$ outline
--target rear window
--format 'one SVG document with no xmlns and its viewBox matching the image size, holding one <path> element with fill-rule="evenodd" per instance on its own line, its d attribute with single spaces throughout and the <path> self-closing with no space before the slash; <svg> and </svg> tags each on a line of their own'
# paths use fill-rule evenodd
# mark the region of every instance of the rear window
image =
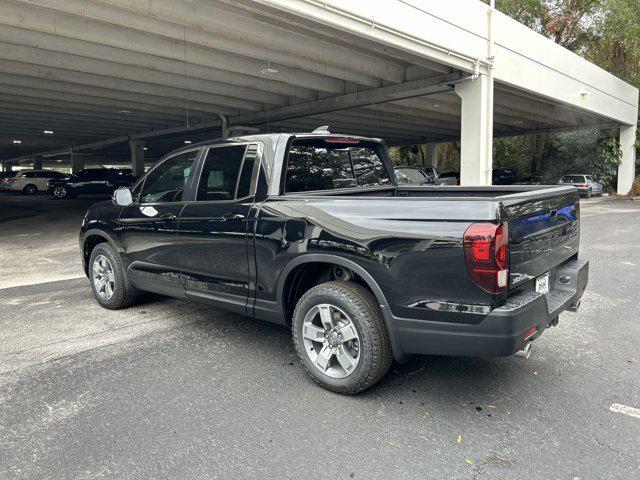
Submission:
<svg viewBox="0 0 640 480">
<path fill-rule="evenodd" d="M 290 146 L 287 161 L 285 184 L 285 193 L 348 188 L 363 186 L 391 185 L 390 177 L 381 156 L 381 145 L 374 142 L 335 138 L 314 138 L 295 140 Z"/>
</svg>

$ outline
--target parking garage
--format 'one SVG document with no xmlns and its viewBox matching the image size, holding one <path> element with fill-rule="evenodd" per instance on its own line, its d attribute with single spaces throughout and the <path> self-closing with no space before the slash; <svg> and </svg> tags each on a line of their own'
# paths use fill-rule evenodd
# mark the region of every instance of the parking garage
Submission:
<svg viewBox="0 0 640 480">
<path fill-rule="evenodd" d="M 376 387 L 358 397 L 343 398 L 313 386 L 298 363 L 288 330 L 212 307 L 149 294 L 129 309 L 114 311 L 98 307 L 80 261 L 77 230 L 88 207 L 108 195 L 57 198 L 0 193 L 0 478 L 300 478 L 302 471 L 310 478 L 530 478 L 637 478 L 640 443 L 639 419 L 619 412 L 640 407 L 637 307 L 640 209 L 635 201 L 612 197 L 581 199 L 581 256 L 591 261 L 590 283 L 578 313 L 562 313 L 559 325 L 544 334 L 530 358 L 418 357 L 394 366 Z M 466 185 L 490 184 L 494 137 L 610 127 L 618 133 L 623 151 L 617 191 L 625 194 L 633 181 L 638 90 L 475 0 L 452 2 L 338 0 L 186 0 L 159 2 L 119 0 L 0 0 L 0 157 L 3 169 L 79 170 L 96 167 L 130 168 L 138 176 L 171 150 L 203 140 L 257 132 L 308 131 L 327 124 L 332 132 L 381 137 L 393 146 L 427 144 L 426 162 L 435 164 L 435 144 L 456 140 L 461 142 L 461 182 Z"/>
</svg>

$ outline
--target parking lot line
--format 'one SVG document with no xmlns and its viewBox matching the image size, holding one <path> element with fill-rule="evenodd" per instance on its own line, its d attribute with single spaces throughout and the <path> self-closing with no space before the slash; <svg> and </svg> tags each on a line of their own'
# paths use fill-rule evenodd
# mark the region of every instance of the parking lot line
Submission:
<svg viewBox="0 0 640 480">
<path fill-rule="evenodd" d="M 633 417 L 640 418 L 640 409 L 635 408 L 616 403 L 615 403 L 610 406 L 609 410 L 613 412 L 620 413 Z"/>
</svg>

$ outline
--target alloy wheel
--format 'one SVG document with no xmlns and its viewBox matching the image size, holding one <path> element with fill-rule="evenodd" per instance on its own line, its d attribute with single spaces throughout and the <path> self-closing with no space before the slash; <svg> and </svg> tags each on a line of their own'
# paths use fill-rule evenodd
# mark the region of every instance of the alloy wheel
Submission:
<svg viewBox="0 0 640 480">
<path fill-rule="evenodd" d="M 360 359 L 360 339 L 354 324 L 346 313 L 336 306 L 329 304 L 320 304 L 311 308 L 305 316 L 302 327 L 302 335 L 306 354 L 317 369 L 331 378 L 344 378 L 350 375 L 356 368 Z"/>
<path fill-rule="evenodd" d="M 53 192 L 55 197 L 60 198 L 65 198 L 67 194 L 66 188 L 65 188 L 61 186 L 57 186 L 59 187 L 55 187 Z"/>
<path fill-rule="evenodd" d="M 103 299 L 108 300 L 113 296 L 115 285 L 115 276 L 113 268 L 107 257 L 103 255 L 98 255 L 95 259 L 92 266 L 92 276 L 95 289 L 99 296 Z"/>
</svg>

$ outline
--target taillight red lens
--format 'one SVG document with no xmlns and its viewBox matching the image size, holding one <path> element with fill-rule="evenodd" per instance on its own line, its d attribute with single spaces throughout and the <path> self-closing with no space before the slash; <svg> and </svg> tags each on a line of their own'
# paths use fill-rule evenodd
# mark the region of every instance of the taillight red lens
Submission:
<svg viewBox="0 0 640 480">
<path fill-rule="evenodd" d="M 9 181 L 7 182 L 13 183 L 17 181 L 17 179 L 15 178 L 11 178 L 7 180 Z"/>
<path fill-rule="evenodd" d="M 492 293 L 506 292 L 508 280 L 508 267 L 509 257 L 507 224 L 496 223 L 473 223 L 464 233 L 464 246 L 465 256 L 468 272 L 473 281 L 486 290 Z"/>
<path fill-rule="evenodd" d="M 588 186 L 587 184 L 580 184 L 579 187 L 584 188 Z"/>
</svg>

